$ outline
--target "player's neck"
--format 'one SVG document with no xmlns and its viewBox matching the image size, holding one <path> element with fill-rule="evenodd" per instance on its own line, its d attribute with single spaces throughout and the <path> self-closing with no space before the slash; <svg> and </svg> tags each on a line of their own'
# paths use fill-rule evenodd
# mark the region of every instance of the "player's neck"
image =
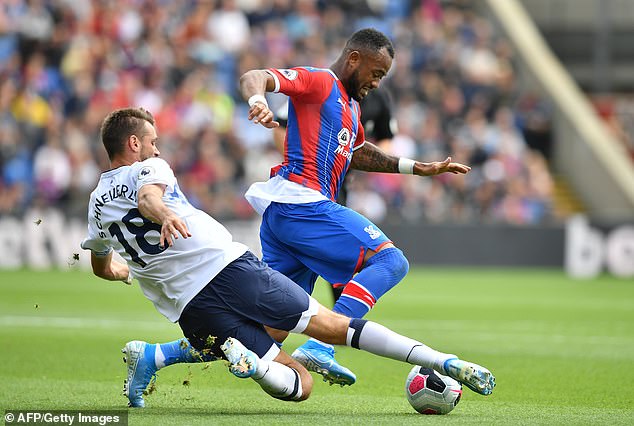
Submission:
<svg viewBox="0 0 634 426">
<path fill-rule="evenodd" d="M 344 71 L 345 67 L 345 63 L 341 63 L 338 59 L 332 66 L 331 64 L 330 70 L 335 74 L 338 79 L 340 84 L 345 90 L 345 94 L 348 98 L 346 102 L 352 97 L 348 90 L 347 82 Z"/>
<path fill-rule="evenodd" d="M 111 170 L 124 166 L 128 166 L 133 164 L 133 163 L 137 161 L 132 159 L 120 156 L 116 156 L 118 157 L 113 158 L 110 163 L 110 170 Z"/>
<path fill-rule="evenodd" d="M 339 58 L 330 67 L 330 69 L 336 76 L 341 82 L 345 75 L 345 68 L 346 64 L 345 61 L 342 61 L 342 58 Z"/>
</svg>

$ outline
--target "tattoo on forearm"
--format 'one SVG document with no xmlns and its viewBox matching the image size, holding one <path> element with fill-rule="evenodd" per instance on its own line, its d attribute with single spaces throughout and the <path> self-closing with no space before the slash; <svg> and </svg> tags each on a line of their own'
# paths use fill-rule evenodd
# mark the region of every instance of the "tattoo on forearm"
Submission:
<svg viewBox="0 0 634 426">
<path fill-rule="evenodd" d="M 398 158 L 387 154 L 375 145 L 369 142 L 366 142 L 363 147 L 354 152 L 351 164 L 351 168 L 364 171 L 394 173 L 398 173 Z"/>
</svg>

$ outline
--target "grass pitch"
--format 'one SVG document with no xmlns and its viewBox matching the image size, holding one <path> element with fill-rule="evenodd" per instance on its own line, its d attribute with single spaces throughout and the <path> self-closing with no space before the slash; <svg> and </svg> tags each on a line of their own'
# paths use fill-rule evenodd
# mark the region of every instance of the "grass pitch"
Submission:
<svg viewBox="0 0 634 426">
<path fill-rule="evenodd" d="M 451 352 L 490 368 L 498 380 L 493 396 L 483 397 L 465 389 L 461 403 L 447 416 L 422 416 L 413 411 L 404 397 L 404 382 L 410 366 L 343 347 L 338 349 L 337 359 L 356 373 L 359 381 L 352 387 L 330 387 L 316 378 L 312 398 L 299 404 L 270 399 L 253 381 L 233 378 L 222 362 L 173 366 L 160 371 L 156 391 L 146 398 L 147 409 L 130 410 L 129 425 L 161 424 L 320 425 L 345 424 L 478 424 L 540 425 L 634 424 L 634 281 L 604 277 L 590 281 L 571 281 L 560 271 L 476 269 L 447 270 L 414 268 L 403 282 L 382 298 L 368 317 L 444 352 Z M 137 287 L 103 281 L 82 270 L 40 272 L 26 271 L 0 272 L 0 339 L 2 349 L 0 363 L 0 399 L 3 409 L 63 409 L 100 410 L 125 409 L 126 401 L 121 392 L 125 371 L 119 350 L 129 340 L 167 341 L 181 337 L 180 329 L 158 314 Z M 315 297 L 330 306 L 330 297 L 325 283 L 318 283 Z M 289 352 L 304 341 L 303 336 L 291 336 L 284 346 Z"/>
</svg>

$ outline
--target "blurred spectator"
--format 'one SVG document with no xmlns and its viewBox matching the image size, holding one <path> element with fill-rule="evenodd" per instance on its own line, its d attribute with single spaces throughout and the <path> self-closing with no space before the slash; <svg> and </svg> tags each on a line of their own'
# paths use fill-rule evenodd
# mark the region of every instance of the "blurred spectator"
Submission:
<svg viewBox="0 0 634 426">
<path fill-rule="evenodd" d="M 598 114 L 602 119 L 608 130 L 616 140 L 622 144 L 624 149 L 634 161 L 634 97 L 625 95 L 620 96 L 600 95 L 595 95 L 592 101 Z"/>
<path fill-rule="evenodd" d="M 469 1 L 269 0 L 189 0 L 178 2 L 155 0 L 74 1 L 68 0 L 8 0 L 0 6 L 0 213 L 19 214 L 33 203 L 56 206 L 83 218 L 83 203 L 108 161 L 98 139 L 98 126 L 105 113 L 116 107 L 142 106 L 152 111 L 160 126 L 160 151 L 182 177 L 183 190 L 194 204 L 220 219 L 256 217 L 242 196 L 247 185 L 266 176 L 270 167 L 279 161 L 269 131 L 246 122 L 246 104 L 236 96 L 237 79 L 246 69 L 307 64 L 328 67 L 348 35 L 362 26 L 374 25 L 394 38 L 397 51 L 393 69 L 384 83 L 391 91 L 399 132 L 381 147 L 401 156 L 437 160 L 452 154 L 454 160 L 474 165 L 469 176 L 419 180 L 397 175 L 356 174 L 350 189 L 350 205 L 375 220 L 451 222 L 477 221 L 528 224 L 550 220 L 552 182 L 546 162 L 550 146 L 549 105 L 536 97 L 518 95 L 512 50 L 508 42 L 497 36 L 488 21 L 476 14 Z M 632 109 L 631 100 L 619 105 L 617 115 Z"/>
</svg>

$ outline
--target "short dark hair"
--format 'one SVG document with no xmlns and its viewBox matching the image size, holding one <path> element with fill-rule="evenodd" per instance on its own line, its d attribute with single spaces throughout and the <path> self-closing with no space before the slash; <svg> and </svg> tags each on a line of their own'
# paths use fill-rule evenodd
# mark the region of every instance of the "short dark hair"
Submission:
<svg viewBox="0 0 634 426">
<path fill-rule="evenodd" d="M 140 138 L 146 121 L 153 125 L 155 124 L 154 118 L 150 112 L 142 108 L 123 108 L 111 112 L 103 121 L 100 132 L 102 141 L 110 159 L 123 151 L 124 142 L 132 135 L 135 134 Z"/>
<path fill-rule="evenodd" d="M 379 31 L 373 28 L 366 28 L 357 31 L 346 41 L 345 49 L 352 50 L 357 50 L 362 49 L 374 52 L 379 52 L 382 48 L 386 48 L 391 58 L 394 58 L 394 48 L 392 43 L 386 35 Z"/>
</svg>

